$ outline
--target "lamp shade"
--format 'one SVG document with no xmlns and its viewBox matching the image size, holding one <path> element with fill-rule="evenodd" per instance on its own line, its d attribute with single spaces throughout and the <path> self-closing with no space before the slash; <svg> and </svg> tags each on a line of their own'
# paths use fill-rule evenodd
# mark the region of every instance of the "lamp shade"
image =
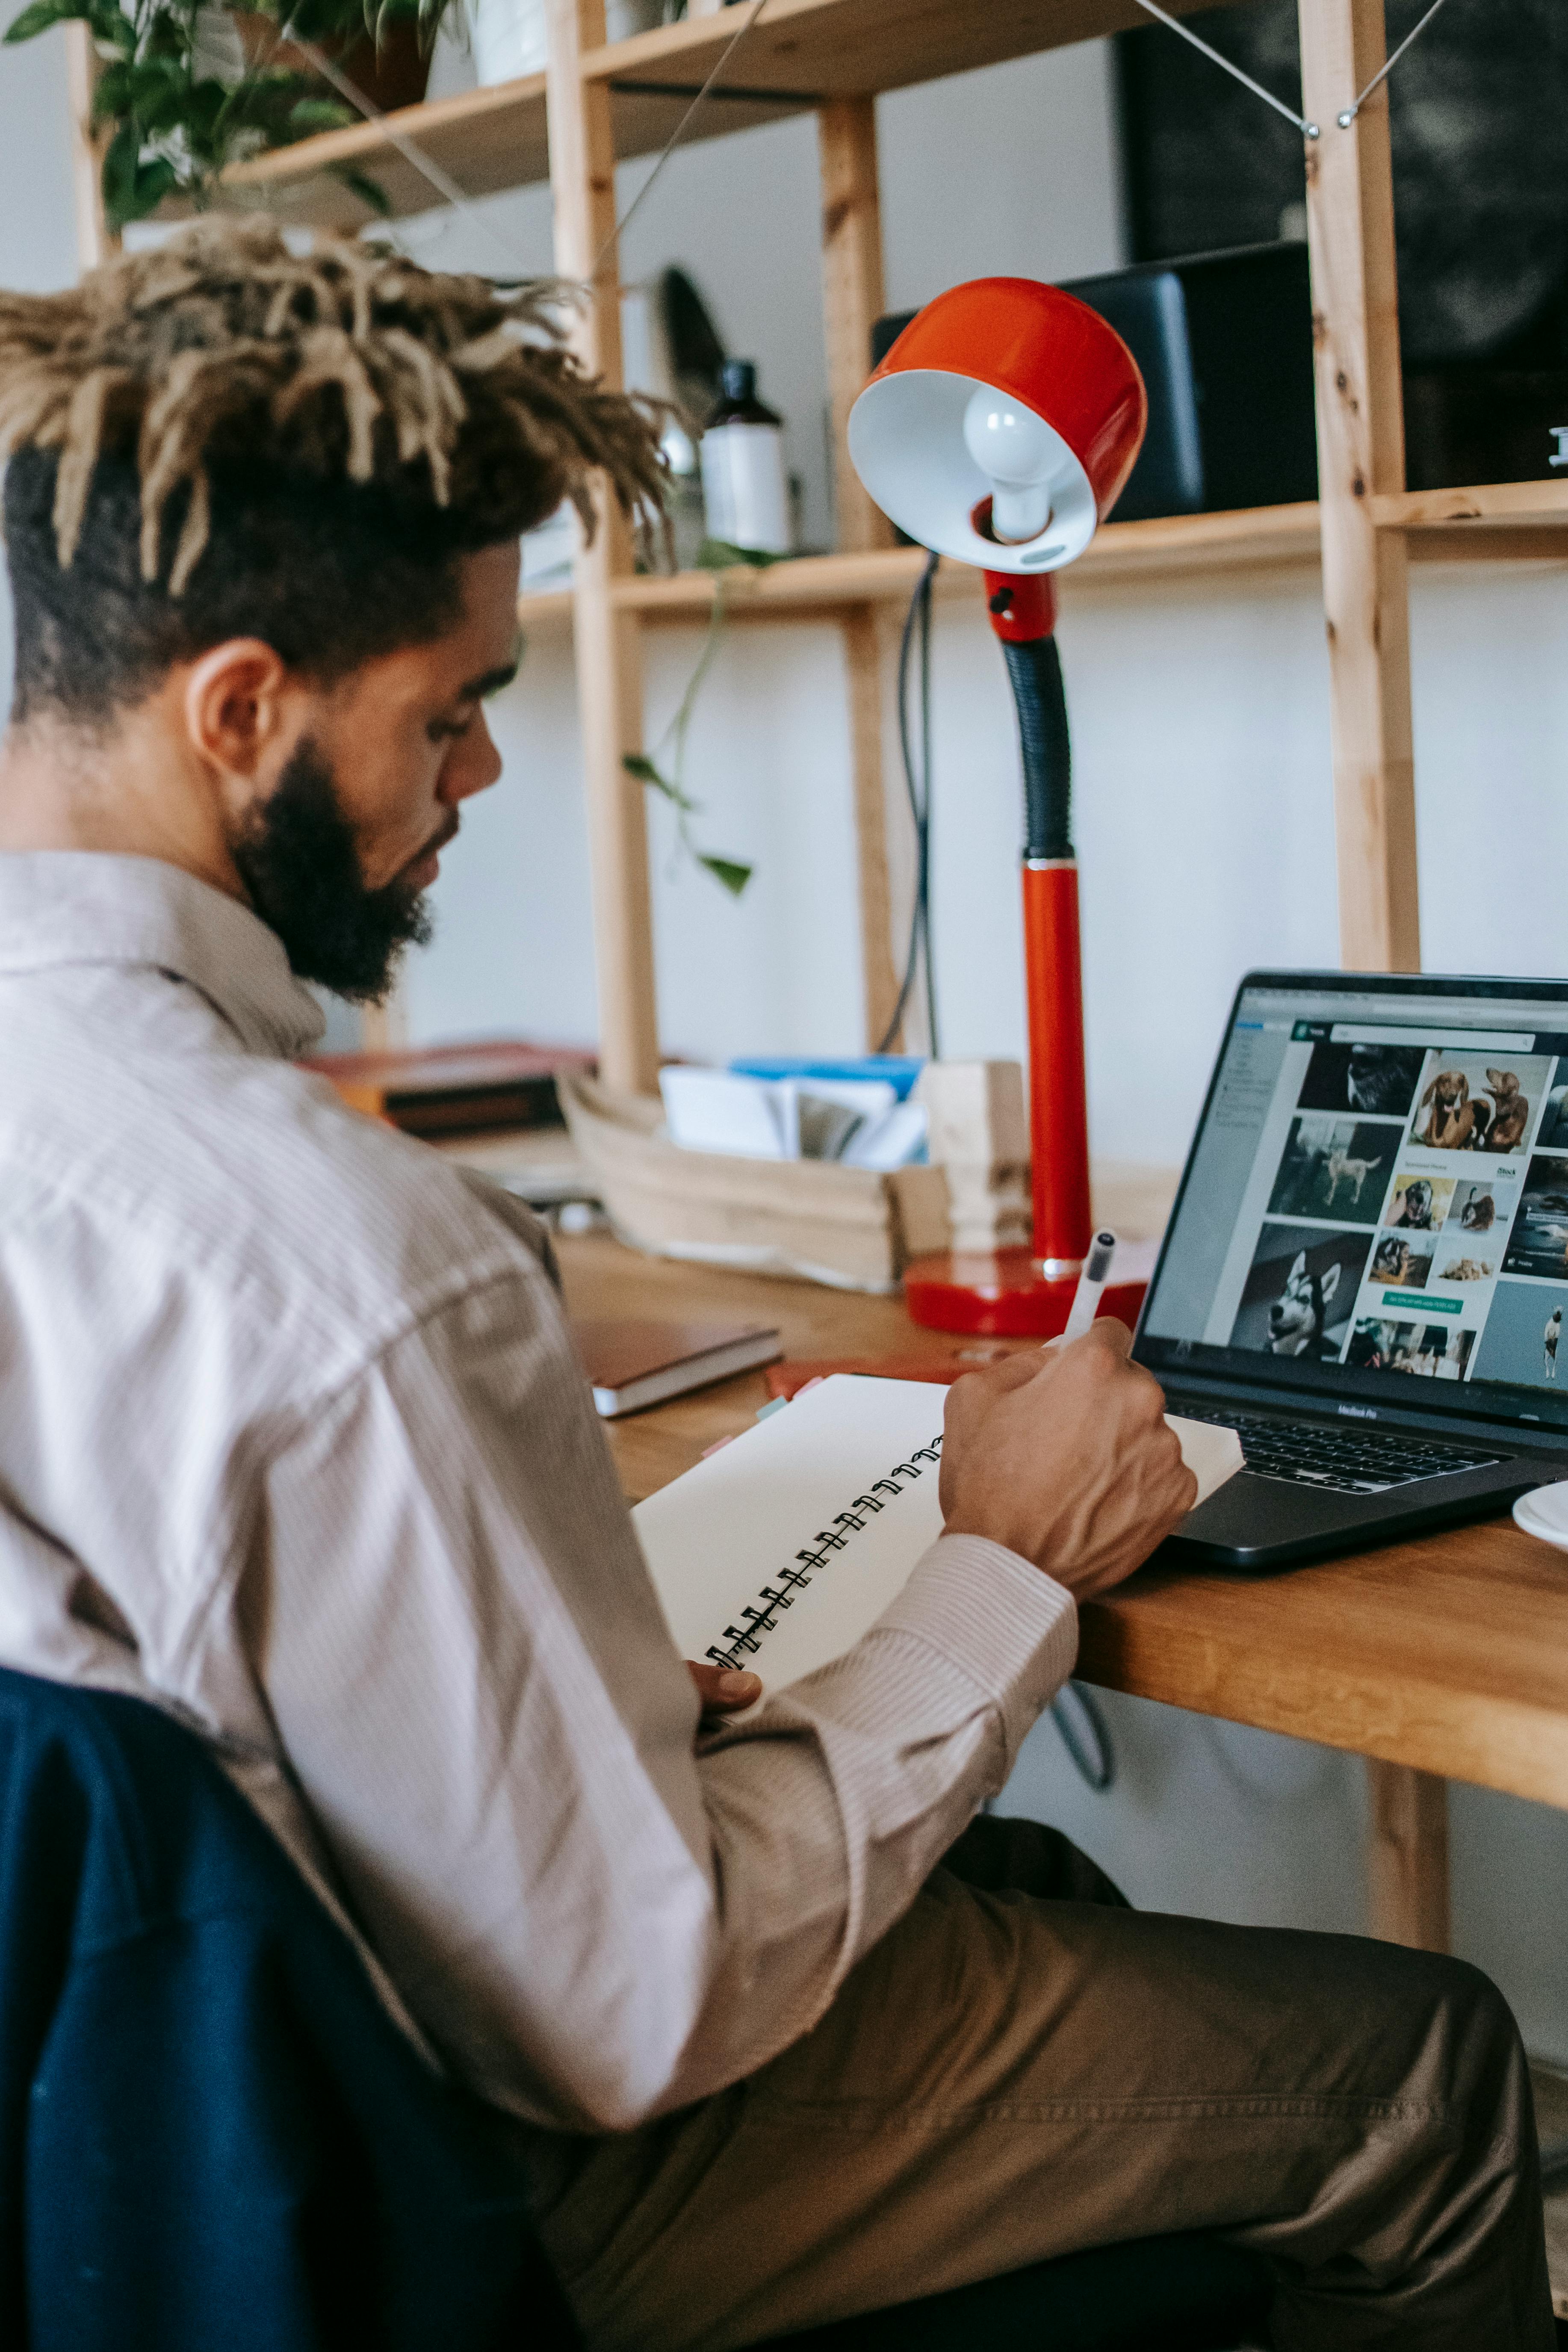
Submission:
<svg viewBox="0 0 1568 2352">
<path fill-rule="evenodd" d="M 868 494 L 889 518 L 920 544 L 989 572 L 1020 573 L 1055 570 L 1079 556 L 1126 483 L 1142 444 L 1148 414 L 1144 382 L 1124 341 L 1095 310 L 1060 289 L 1026 278 L 995 278 L 967 282 L 934 299 L 912 320 L 859 394 L 847 424 L 849 455 Z M 992 536 L 993 497 L 1014 501 L 1009 512 L 1026 516 L 1023 529 Z"/>
</svg>

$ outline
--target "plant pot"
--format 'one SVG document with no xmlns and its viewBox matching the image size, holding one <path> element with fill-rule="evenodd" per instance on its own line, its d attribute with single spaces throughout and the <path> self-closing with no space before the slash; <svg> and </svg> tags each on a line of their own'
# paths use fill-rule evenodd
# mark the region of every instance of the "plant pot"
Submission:
<svg viewBox="0 0 1568 2352">
<path fill-rule="evenodd" d="M 546 0 L 473 0 L 470 38 L 478 82 L 488 87 L 545 70 L 547 61 Z M 613 44 L 676 19 L 684 13 L 686 0 L 606 0 L 606 41 Z"/>
<path fill-rule="evenodd" d="M 470 43 L 479 85 L 489 87 L 545 70 L 547 59 L 546 0 L 475 0 L 470 15 Z"/>
<path fill-rule="evenodd" d="M 379 43 L 363 31 L 324 38 L 316 46 L 369 102 L 384 114 L 422 102 L 426 94 L 430 59 L 421 47 L 416 26 L 409 19 L 395 20 Z M 275 21 L 257 11 L 241 11 L 233 16 L 247 70 L 271 68 L 318 76 L 318 70 L 306 50 L 295 43 L 277 40 Z"/>
</svg>

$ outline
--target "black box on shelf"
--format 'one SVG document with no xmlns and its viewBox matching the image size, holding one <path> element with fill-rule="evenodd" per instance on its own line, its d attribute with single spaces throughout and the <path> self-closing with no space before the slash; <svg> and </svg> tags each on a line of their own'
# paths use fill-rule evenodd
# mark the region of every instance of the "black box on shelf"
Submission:
<svg viewBox="0 0 1568 2352">
<path fill-rule="evenodd" d="M 1406 481 L 1413 490 L 1516 481 L 1568 479 L 1568 368 L 1510 369 L 1469 366 L 1411 373 L 1405 383 Z"/>
<path fill-rule="evenodd" d="M 1127 343 L 1145 377 L 1151 413 L 1143 450 L 1113 513 L 1118 522 L 1310 500 L 1318 496 L 1310 292 L 1306 243 L 1284 241 L 1064 281 L 1064 286 L 1107 319 Z M 1473 363 L 1409 373 L 1405 383 L 1405 479 L 1412 490 L 1517 481 L 1568 479 L 1568 367 L 1507 368 Z M 914 312 L 879 319 L 873 330 L 871 360 L 877 365 Z"/>
<path fill-rule="evenodd" d="M 1317 495 L 1310 299 L 1305 243 L 1285 242 L 1128 268 L 1063 284 L 1107 320 L 1125 340 L 1144 377 L 1150 402 L 1149 428 L 1142 454 L 1114 511 L 1118 521 L 1310 500 Z M 913 312 L 880 319 L 873 331 L 871 361 L 877 365 Z"/>
</svg>

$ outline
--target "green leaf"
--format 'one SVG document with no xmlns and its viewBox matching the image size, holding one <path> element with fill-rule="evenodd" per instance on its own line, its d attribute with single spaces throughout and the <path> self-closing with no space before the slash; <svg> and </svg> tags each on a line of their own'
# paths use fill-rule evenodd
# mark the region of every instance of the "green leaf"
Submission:
<svg viewBox="0 0 1568 2352">
<path fill-rule="evenodd" d="M 134 62 L 117 60 L 106 68 L 94 92 L 93 121 L 120 121 L 134 115 L 143 131 L 171 127 L 184 120 L 188 88 L 184 66 L 166 58 Z"/>
<path fill-rule="evenodd" d="M 144 133 L 164 131 L 183 127 L 192 116 L 190 86 L 184 69 L 170 59 L 161 59 L 138 64 L 130 68 L 130 103 L 123 110 L 133 115 Z"/>
<path fill-rule="evenodd" d="M 353 111 L 341 101 L 312 96 L 298 100 L 289 112 L 288 124 L 290 133 L 301 137 L 343 127 L 360 119 Z"/>
<path fill-rule="evenodd" d="M 641 782 L 661 793 L 678 810 L 687 814 L 699 813 L 700 805 L 683 791 L 679 783 L 664 774 L 653 761 L 643 754 L 623 753 L 622 764 L 625 771 Z"/>
<path fill-rule="evenodd" d="M 141 152 L 141 134 L 133 122 L 125 120 L 117 130 L 104 155 L 101 174 L 101 186 L 106 215 L 110 226 L 117 229 L 136 215 L 133 210 L 136 173 Z"/>
<path fill-rule="evenodd" d="M 711 854 L 697 853 L 697 862 L 705 868 L 737 899 L 742 895 L 752 877 L 752 866 Z"/>
<path fill-rule="evenodd" d="M 331 174 L 369 208 L 379 219 L 391 219 L 393 208 L 385 191 L 375 179 L 351 166 L 333 166 Z"/>
<path fill-rule="evenodd" d="M 191 28 L 184 19 L 165 10 L 160 10 L 147 26 L 141 51 L 144 58 L 174 61 L 183 67 L 187 64 L 193 47 Z"/>
<path fill-rule="evenodd" d="M 138 167 L 133 185 L 132 208 L 124 216 L 127 221 L 148 218 L 179 185 L 179 174 L 174 165 L 166 159 L 161 157 Z"/>
<path fill-rule="evenodd" d="M 32 0 L 10 24 L 3 37 L 5 44 L 19 44 L 34 37 L 58 23 L 89 16 L 89 9 L 86 0 Z"/>
<path fill-rule="evenodd" d="M 111 0 L 105 0 L 105 5 L 90 5 L 85 11 L 96 47 L 104 55 L 117 54 L 127 58 L 133 57 L 137 44 L 137 30 L 131 18 Z"/>
<path fill-rule="evenodd" d="M 787 558 L 777 552 L 742 548 L 718 539 L 705 537 L 699 549 L 696 561 L 699 569 L 719 572 L 740 565 L 763 570 Z"/>
<path fill-rule="evenodd" d="M 134 68 L 127 61 L 118 60 L 106 66 L 93 90 L 91 116 L 94 124 L 121 118 L 130 110 L 132 96 Z"/>
</svg>

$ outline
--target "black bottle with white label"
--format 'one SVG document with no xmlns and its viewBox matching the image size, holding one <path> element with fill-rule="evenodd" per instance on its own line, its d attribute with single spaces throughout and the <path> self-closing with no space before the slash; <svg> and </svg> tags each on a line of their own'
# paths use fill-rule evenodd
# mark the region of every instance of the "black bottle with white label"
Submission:
<svg viewBox="0 0 1568 2352">
<path fill-rule="evenodd" d="M 708 536 L 740 548 L 784 555 L 791 551 L 790 498 L 784 457 L 782 419 L 756 397 L 756 363 L 729 359 L 722 367 L 721 397 L 700 444 Z"/>
</svg>

